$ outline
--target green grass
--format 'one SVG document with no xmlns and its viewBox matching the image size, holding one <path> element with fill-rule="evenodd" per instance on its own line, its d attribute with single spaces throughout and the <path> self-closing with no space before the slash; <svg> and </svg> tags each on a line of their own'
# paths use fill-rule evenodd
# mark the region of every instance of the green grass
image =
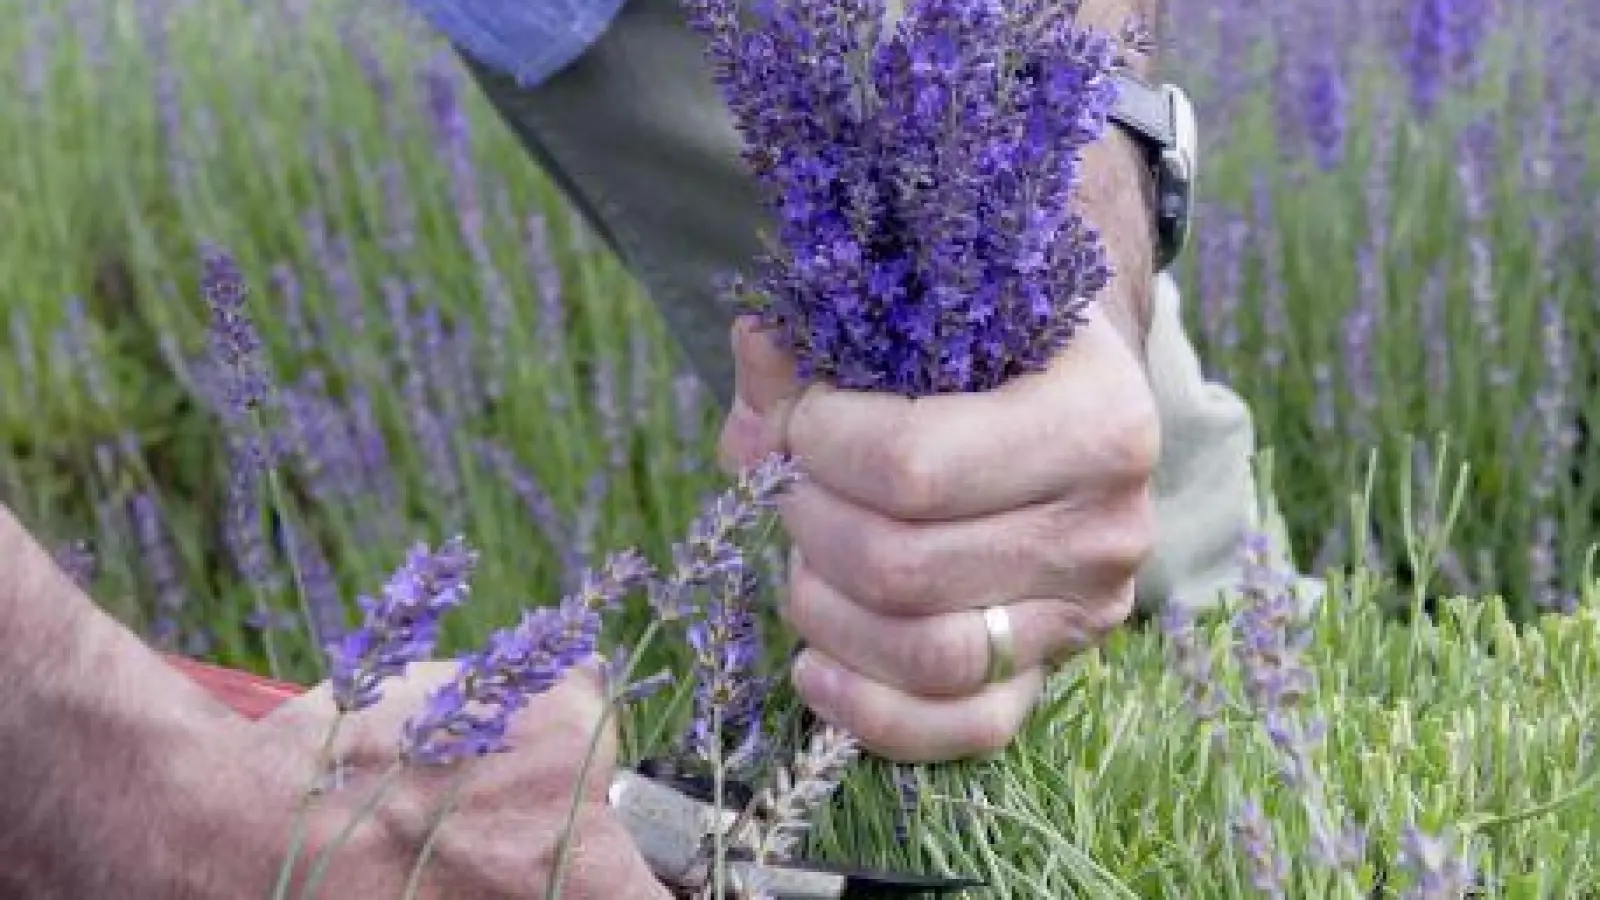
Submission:
<svg viewBox="0 0 1600 900">
<path fill-rule="evenodd" d="M 657 316 L 623 270 L 568 216 L 557 195 L 446 60 L 468 116 L 493 269 L 511 294 L 512 321 L 494 328 L 490 281 L 460 235 L 449 172 L 433 143 L 416 78 L 433 48 L 368 10 L 362 37 L 392 78 L 393 100 L 381 102 L 326 3 L 290 27 L 277 4 L 171 4 L 170 79 L 181 97 L 185 175 L 172 176 L 156 95 L 164 71 L 141 37 L 131 1 L 77 18 L 109 28 L 99 69 L 73 40 L 57 39 L 43 97 L 9 92 L 0 103 L 1 302 L 26 336 L 0 354 L 0 497 L 48 541 L 93 540 L 99 561 L 93 595 L 135 629 L 151 627 L 159 594 L 125 508 L 136 493 L 156 498 L 177 550 L 184 630 L 220 662 L 266 670 L 262 637 L 244 622 L 258 598 L 235 574 L 224 539 L 226 467 L 223 427 L 200 403 L 185 355 L 203 351 L 205 309 L 195 288 L 198 241 L 217 240 L 240 256 L 280 383 L 319 373 L 336 399 L 368 395 L 397 473 L 394 508 L 374 535 L 371 507 L 316 501 L 305 472 L 286 478 L 287 517 L 328 555 L 344 596 L 374 588 L 410 540 L 464 533 L 483 555 L 472 602 L 451 624 L 454 649 L 557 594 L 561 552 L 510 490 L 470 453 L 478 439 L 504 446 L 537 478 L 570 528 L 592 516 L 595 550 L 635 546 L 662 561 L 704 494 L 722 484 L 709 461 L 719 415 L 702 401 L 685 415 L 671 385 L 682 365 Z M 1529 400 L 1548 376 L 1536 326 L 1541 301 L 1558 303 L 1573 369 L 1572 413 L 1593 414 L 1594 278 L 1578 242 L 1543 259 L 1525 222 L 1566 209 L 1504 166 L 1486 224 L 1502 347 L 1488 348 L 1475 330 L 1460 192 L 1451 172 L 1455 130 L 1480 114 L 1522 121 L 1506 62 L 1476 95 L 1453 98 L 1442 121 L 1399 134 L 1383 216 L 1391 239 L 1376 252 L 1385 291 L 1373 346 L 1379 403 L 1364 412 L 1346 384 L 1338 349 L 1345 316 L 1362 295 L 1355 253 L 1372 230 L 1361 189 L 1372 129 L 1356 128 L 1348 165 L 1326 174 L 1283 162 L 1268 134 L 1261 95 L 1206 161 L 1207 230 L 1231 208 L 1245 216 L 1258 172 L 1272 189 L 1272 214 L 1254 220 L 1232 314 L 1191 258 L 1182 273 L 1203 358 L 1249 398 L 1276 464 L 1266 476 L 1306 562 L 1335 534 L 1377 530 L 1376 553 L 1352 569 L 1338 552 L 1310 651 L 1320 685 L 1308 702 L 1330 721 L 1319 762 L 1331 801 L 1366 824 L 1372 840 L 1359 887 L 1395 897 L 1407 884 L 1393 866 L 1400 828 L 1463 829 L 1493 897 L 1597 896 L 1594 701 L 1600 682 L 1600 610 L 1587 563 L 1595 506 L 1594 485 L 1563 478 L 1549 497 L 1532 493 L 1540 443 Z M 1282 787 L 1268 740 L 1242 709 L 1205 724 L 1190 718 L 1156 630 L 1138 627 L 1072 664 L 1014 749 L 992 761 L 918 770 L 925 783 L 907 842 L 894 838 L 895 789 L 883 765 L 862 765 L 815 836 L 820 851 L 859 862 L 979 871 L 1006 897 L 1247 897 L 1249 877 L 1228 826 L 1237 801 L 1259 796 L 1294 854 L 1307 843 L 1299 795 Z M 462 469 L 454 504 L 414 429 L 403 375 L 388 364 L 397 338 L 384 304 L 386 277 L 412 284 L 417 304 L 435 304 L 445 332 L 502 339 L 499 398 L 461 416 L 451 435 Z M 1536 616 L 1527 551 L 1540 516 L 1556 517 L 1561 586 L 1583 597 L 1573 616 Z M 543 321 L 521 224 L 542 216 L 560 271 L 565 318 L 556 341 Z M 310 214 L 348 242 L 358 323 L 317 264 Z M 305 315 L 328 332 L 302 349 L 268 276 L 276 263 L 293 264 L 304 285 Z M 17 66 L 38 35 L 32 4 L 9 0 L 0 57 Z M 680 709 L 667 700 L 645 705 L 626 728 L 631 753 L 645 752 Z M 310 681 L 320 670 L 301 632 L 275 634 L 283 675 Z M 433 352 L 420 367 L 433 403 L 455 401 L 447 363 L 468 353 Z M 69 297 L 81 297 L 89 316 L 87 363 L 62 343 Z M 1432 271 L 1446 278 L 1443 331 L 1426 322 L 1416 297 Z M 384 188 L 386 166 L 404 183 L 413 244 L 392 248 L 398 206 Z M 1447 340 L 1452 377 L 1442 393 L 1427 387 L 1429 335 Z M 1317 426 L 1318 363 L 1330 366 L 1339 416 L 1331 430 Z M 1290 897 L 1334 895 L 1315 868 L 1297 862 Z M 1290 305 L 1282 330 L 1277 322 L 1264 260 L 1279 270 Z M 1414 467 L 1413 436 L 1443 433 L 1449 448 Z M 1475 599 L 1439 568 L 1440 555 L 1461 560 Z M 609 380 L 623 412 L 610 422 L 593 399 Z M 265 596 L 280 611 L 297 608 L 288 578 Z M 1579 472 L 1597 471 L 1592 446 L 1562 462 Z M 1444 528 L 1459 466 L 1466 466 L 1455 518 Z M 1227 634 L 1211 623 L 1218 665 L 1227 662 Z M 642 614 L 618 625 L 617 640 L 635 632 Z M 1409 615 L 1438 601 L 1433 621 Z"/>
</svg>

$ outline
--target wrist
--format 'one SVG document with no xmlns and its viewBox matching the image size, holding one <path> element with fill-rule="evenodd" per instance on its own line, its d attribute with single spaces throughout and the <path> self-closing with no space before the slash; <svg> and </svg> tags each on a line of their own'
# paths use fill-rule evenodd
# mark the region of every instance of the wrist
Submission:
<svg viewBox="0 0 1600 900">
<path fill-rule="evenodd" d="M 209 769 L 195 765 L 184 779 L 176 776 L 207 742 L 207 734 L 225 715 L 80 592 L 6 510 L 0 508 L 0 667 L 0 839 L 0 895 L 159 897 L 205 895 L 188 890 L 200 862 L 168 839 L 187 806 L 209 778 Z"/>
<path fill-rule="evenodd" d="M 1151 322 L 1155 240 L 1154 217 L 1155 183 L 1143 152 L 1134 139 L 1117 126 L 1110 126 L 1102 139 L 1086 149 L 1082 160 L 1084 174 L 1080 189 L 1082 214 L 1100 232 L 1113 274 L 1098 303 L 1143 364 L 1145 340 Z"/>
</svg>

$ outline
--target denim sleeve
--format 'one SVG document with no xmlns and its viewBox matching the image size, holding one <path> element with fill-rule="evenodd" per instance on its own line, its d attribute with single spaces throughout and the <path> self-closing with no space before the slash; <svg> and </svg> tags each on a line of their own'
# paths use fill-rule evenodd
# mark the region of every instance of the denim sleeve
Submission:
<svg viewBox="0 0 1600 900">
<path fill-rule="evenodd" d="M 464 52 L 527 88 L 538 86 L 573 63 L 606 32 L 626 0 L 409 0 L 409 5 L 439 33 Z"/>
</svg>

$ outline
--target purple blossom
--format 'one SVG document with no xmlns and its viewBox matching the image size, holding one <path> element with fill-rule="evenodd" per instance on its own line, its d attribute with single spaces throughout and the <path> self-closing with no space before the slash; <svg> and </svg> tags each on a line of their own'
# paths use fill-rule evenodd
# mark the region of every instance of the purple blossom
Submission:
<svg viewBox="0 0 1600 900">
<path fill-rule="evenodd" d="M 532 523 L 541 533 L 552 550 L 559 554 L 567 578 L 575 578 L 585 565 L 586 558 L 575 537 L 549 493 L 535 475 L 521 464 L 510 450 L 499 444 L 486 440 L 479 440 L 472 445 L 477 457 L 522 503 Z"/>
<path fill-rule="evenodd" d="M 567 358 L 567 313 L 563 299 L 561 272 L 552 247 L 548 223 L 542 215 L 533 214 L 525 219 L 525 243 L 528 274 L 533 284 L 537 302 L 537 338 L 540 354 L 545 361 L 547 383 L 554 383 L 552 375 L 565 365 Z M 547 401 L 553 412 L 562 412 L 567 408 L 568 400 L 553 387 L 547 388 Z"/>
<path fill-rule="evenodd" d="M 665 620 L 683 619 L 694 614 L 693 598 L 696 591 L 744 568 L 747 562 L 744 550 L 733 540 L 736 535 L 751 528 L 761 520 L 763 512 L 771 508 L 779 495 L 800 480 L 800 472 L 791 458 L 774 454 L 752 468 L 741 473 L 735 485 L 712 498 L 690 525 L 686 540 L 672 546 L 673 566 L 669 574 L 651 585 L 650 601 L 657 614 Z"/>
<path fill-rule="evenodd" d="M 1414 880 L 1410 889 L 1402 896 L 1408 900 L 1454 900 L 1466 896 L 1475 883 L 1475 870 L 1470 858 L 1457 855 L 1451 850 L 1445 837 L 1428 834 L 1413 825 L 1408 825 L 1401 834 L 1399 864 L 1412 874 Z"/>
<path fill-rule="evenodd" d="M 1479 73 L 1479 50 L 1492 25 L 1492 15 L 1495 4 L 1490 0 L 1412 0 L 1406 19 L 1406 36 L 1402 59 L 1409 83 L 1412 105 L 1421 118 L 1431 118 L 1448 88 L 1468 85 Z"/>
<path fill-rule="evenodd" d="M 1287 898 L 1287 881 L 1290 861 L 1286 854 L 1279 850 L 1271 823 L 1265 815 L 1258 802 L 1248 798 L 1237 806 L 1231 821 L 1231 830 L 1239 848 L 1246 860 L 1252 887 L 1266 897 Z"/>
<path fill-rule="evenodd" d="M 1192 715 L 1203 721 L 1215 717 L 1227 702 L 1226 691 L 1216 679 L 1210 645 L 1197 630 L 1195 611 L 1179 602 L 1170 602 L 1164 610 L 1160 622 L 1161 630 L 1166 639 L 1170 666 L 1183 688 L 1186 702 Z"/>
<path fill-rule="evenodd" d="M 713 599 L 704 606 L 687 628 L 687 639 L 693 654 L 693 712 L 686 740 L 689 750 L 708 763 L 720 763 L 726 771 L 736 773 L 759 760 L 764 750 L 762 730 L 765 697 L 771 680 L 757 674 L 764 655 L 755 603 L 761 581 L 750 567 L 740 565 L 719 576 Z"/>
<path fill-rule="evenodd" d="M 281 306 L 284 322 L 293 345 L 299 353 L 310 353 L 317 343 L 316 338 L 306 316 L 302 287 L 298 275 L 291 264 L 279 263 L 273 266 L 269 279 L 269 283 Z"/>
<path fill-rule="evenodd" d="M 80 589 L 89 590 L 97 574 L 98 566 L 97 557 L 88 541 L 82 539 L 63 542 L 55 547 L 52 554 L 53 559 L 58 568 Z"/>
<path fill-rule="evenodd" d="M 774 250 L 759 259 L 750 283 L 733 279 L 732 292 L 794 351 L 801 379 L 825 378 L 844 388 L 885 390 L 910 396 L 987 389 L 1045 364 L 1076 332 L 1087 304 L 1111 278 L 1110 266 L 1096 231 L 1071 208 L 1082 149 L 1102 136 L 1117 91 L 1110 74 L 1119 52 L 1112 37 L 1077 27 L 1075 4 L 917 0 L 880 42 L 884 10 L 871 0 L 765 5 L 746 11 L 732 0 L 687 0 L 692 25 L 708 39 L 707 59 L 745 145 L 743 156 L 777 222 Z"/>
<path fill-rule="evenodd" d="M 24 398 L 31 402 L 38 396 L 39 382 L 39 363 L 37 351 L 33 337 L 33 323 L 26 304 L 17 304 L 12 307 L 9 323 L 12 342 L 11 351 L 21 373 Z"/>
<path fill-rule="evenodd" d="M 187 597 L 184 583 L 172 542 L 155 495 L 148 491 L 140 491 L 129 502 L 129 515 L 135 534 L 139 555 L 157 603 L 165 616 L 174 616 L 187 606 Z"/>
<path fill-rule="evenodd" d="M 519 625 L 493 632 L 483 648 L 461 658 L 454 678 L 430 694 L 422 710 L 406 722 L 402 734 L 402 757 L 413 764 L 438 765 L 508 749 L 506 738 L 511 718 L 533 697 L 550 689 L 573 667 L 597 658 L 603 613 L 616 611 L 625 597 L 646 585 L 654 573 L 646 561 L 636 553 L 626 552 L 609 557 L 599 571 L 587 570 L 578 589 L 555 606 L 526 610 Z"/>
<path fill-rule="evenodd" d="M 598 416 L 602 441 L 607 452 L 606 465 L 614 472 L 619 472 L 627 468 L 629 457 L 629 434 L 623 412 L 619 403 L 616 365 L 609 356 L 601 355 L 594 360 L 592 382 L 593 406 Z"/>
<path fill-rule="evenodd" d="M 314 646 L 325 647 L 345 631 L 344 611 L 338 584 L 331 564 L 316 537 L 302 528 L 285 521 L 283 525 L 284 541 L 294 561 L 311 639 Z"/>
<path fill-rule="evenodd" d="M 325 377 L 320 371 L 312 370 L 304 375 L 298 384 L 280 392 L 285 432 L 285 443 L 296 452 L 305 474 L 310 492 L 319 502 L 351 504 L 359 498 L 363 487 L 359 462 L 344 410 L 326 394 Z"/>
<path fill-rule="evenodd" d="M 1261 313 L 1264 343 L 1262 361 L 1269 371 L 1277 371 L 1285 361 L 1290 334 L 1290 318 L 1288 310 L 1288 294 L 1283 271 L 1284 247 L 1277 221 L 1276 210 L 1270 182 L 1265 175 L 1257 175 L 1252 182 L 1252 202 L 1250 231 L 1260 269 L 1262 288 Z"/>
<path fill-rule="evenodd" d="M 263 489 L 263 474 L 255 441 L 245 437 L 234 437 L 230 442 L 225 514 L 222 531 L 236 571 L 245 584 L 267 591 L 277 590 L 278 583 L 263 521 L 265 514 L 261 500 Z"/>
<path fill-rule="evenodd" d="M 704 387 L 695 372 L 685 370 L 677 373 L 672 380 L 672 387 L 674 406 L 674 421 L 678 437 L 679 471 L 684 474 L 693 474 L 701 468 L 704 462 L 705 420 Z"/>
<path fill-rule="evenodd" d="M 81 297 L 73 296 L 66 302 L 67 325 L 61 339 L 67 354 L 67 358 L 79 375 L 88 392 L 90 400 L 101 410 L 109 411 L 114 408 L 108 378 L 99 356 L 93 348 L 93 337 L 88 315 Z"/>
<path fill-rule="evenodd" d="M 262 342 L 246 310 L 247 286 L 234 259 L 227 250 L 208 245 L 202 252 L 201 291 L 210 309 L 210 348 L 220 395 L 226 404 L 225 413 L 240 418 L 262 407 L 268 398 L 270 384 L 259 356 Z"/>
<path fill-rule="evenodd" d="M 1348 128 L 1347 116 L 1349 97 L 1342 62 L 1332 49 L 1325 46 L 1309 65 L 1305 81 L 1305 101 L 1303 107 L 1305 129 L 1316 164 L 1325 171 L 1336 169 L 1344 161 Z"/>
<path fill-rule="evenodd" d="M 368 707 L 380 700 L 380 683 L 386 678 L 401 675 L 408 664 L 425 659 L 434 652 L 441 615 L 465 600 L 478 555 L 456 537 L 435 550 L 422 543 L 416 544 L 376 597 L 361 595 L 356 601 L 363 614 L 362 624 L 328 646 L 332 695 L 339 709 L 348 713 Z"/>
</svg>

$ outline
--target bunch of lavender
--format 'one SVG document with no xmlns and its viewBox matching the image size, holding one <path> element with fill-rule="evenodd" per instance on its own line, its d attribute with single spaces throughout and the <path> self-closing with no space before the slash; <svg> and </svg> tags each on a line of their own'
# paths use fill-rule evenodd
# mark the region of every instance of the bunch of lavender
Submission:
<svg viewBox="0 0 1600 900">
<path fill-rule="evenodd" d="M 685 0 L 693 26 L 708 38 L 708 61 L 746 147 L 743 155 L 776 222 L 776 234 L 749 283 L 735 277 L 729 290 L 741 308 L 757 314 L 795 354 L 801 379 L 824 378 L 843 388 L 882 390 L 909 396 L 991 389 L 1022 373 L 1039 369 L 1069 341 L 1083 321 L 1085 306 L 1108 283 L 1112 271 L 1097 231 L 1072 208 L 1082 151 L 1102 136 L 1117 93 L 1112 73 L 1123 59 L 1114 37 L 1077 26 L 1077 0 L 913 0 L 892 26 L 883 0 L 829 0 L 803 3 L 765 0 L 746 12 L 735 0 Z"/>
</svg>

